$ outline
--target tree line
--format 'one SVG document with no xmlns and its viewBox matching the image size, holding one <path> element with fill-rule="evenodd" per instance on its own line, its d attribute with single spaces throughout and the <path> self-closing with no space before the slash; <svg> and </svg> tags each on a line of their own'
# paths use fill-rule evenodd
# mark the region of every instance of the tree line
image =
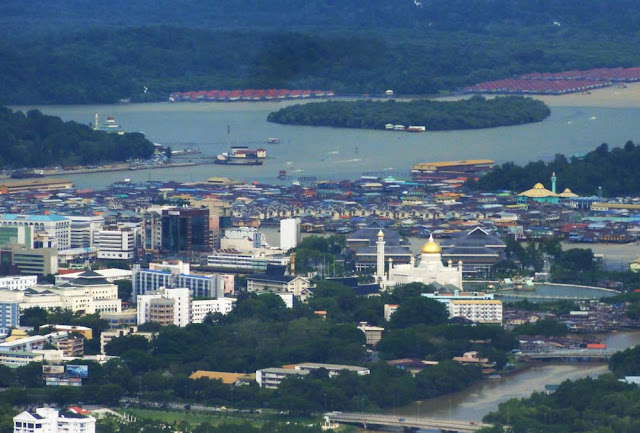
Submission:
<svg viewBox="0 0 640 433">
<path fill-rule="evenodd" d="M 381 94 L 389 88 L 400 94 L 430 94 L 453 90 L 483 81 L 504 78 L 535 71 L 556 72 L 566 70 L 640 65 L 640 54 L 632 48 L 638 44 L 638 35 L 596 31 L 592 26 L 569 29 L 554 27 L 551 20 L 543 25 L 510 26 L 507 33 L 499 25 L 479 30 L 470 18 L 466 21 L 473 30 L 449 27 L 451 16 L 435 22 L 432 14 L 428 20 L 420 21 L 420 30 L 397 23 L 394 29 L 379 27 L 374 33 L 359 26 L 337 25 L 334 31 L 303 29 L 229 29 L 224 26 L 178 26 L 179 16 L 167 26 L 130 23 L 114 32 L 111 24 L 98 28 L 81 25 L 68 32 L 54 31 L 25 35 L 23 30 L 6 36 L 12 42 L 0 44 L 0 102 L 7 104 L 60 104 L 113 103 L 125 98 L 134 101 L 164 101 L 172 91 L 249 88 L 331 89 L 340 94 Z M 457 3 L 457 11 L 443 12 L 443 17 L 465 9 Z M 469 17 L 465 10 L 460 16 Z"/>
<path fill-rule="evenodd" d="M 584 155 L 573 155 L 568 157 L 558 153 L 552 161 L 541 161 L 530 162 L 524 166 L 519 166 L 512 162 L 508 162 L 497 166 L 476 181 L 471 180 L 466 184 L 473 189 L 489 191 L 508 190 L 519 192 L 532 188 L 535 183 L 541 182 L 550 190 L 550 177 L 555 171 L 558 181 L 557 192 L 562 192 L 565 188 L 569 188 L 576 193 L 593 196 L 600 194 L 606 197 L 637 193 L 640 189 L 640 146 L 629 140 L 621 147 L 609 148 L 608 144 L 604 143 L 600 145 L 594 150 Z"/>
<path fill-rule="evenodd" d="M 386 124 L 425 126 L 427 130 L 440 130 L 473 129 L 522 124 L 541 121 L 550 115 L 550 110 L 543 102 L 529 98 L 511 96 L 486 99 L 480 96 L 476 96 L 458 101 L 448 101 L 417 100 L 408 102 L 388 101 L 334 101 L 310 103 L 286 107 L 269 114 L 267 120 L 275 123 L 301 125 L 370 129 L 385 129 Z"/>
<path fill-rule="evenodd" d="M 122 135 L 93 130 L 90 126 L 71 121 L 66 123 L 56 116 L 43 115 L 39 110 L 31 110 L 25 113 L 0 106 L 0 167 L 7 168 L 41 167 L 58 165 L 63 166 L 72 166 L 78 164 L 90 164 L 123 161 L 133 158 L 149 158 L 155 150 L 153 144 L 140 133 L 126 133 Z"/>
</svg>

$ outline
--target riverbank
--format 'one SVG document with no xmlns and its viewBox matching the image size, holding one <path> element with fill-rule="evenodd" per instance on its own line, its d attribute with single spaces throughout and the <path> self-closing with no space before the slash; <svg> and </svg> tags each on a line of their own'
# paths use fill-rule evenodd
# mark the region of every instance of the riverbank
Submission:
<svg viewBox="0 0 640 433">
<path fill-rule="evenodd" d="M 624 87 L 614 86 L 591 90 L 585 93 L 576 93 L 561 95 L 531 95 L 532 98 L 539 100 L 551 107 L 589 107 L 612 108 L 640 108 L 640 82 L 638 83 L 624 83 Z"/>
</svg>

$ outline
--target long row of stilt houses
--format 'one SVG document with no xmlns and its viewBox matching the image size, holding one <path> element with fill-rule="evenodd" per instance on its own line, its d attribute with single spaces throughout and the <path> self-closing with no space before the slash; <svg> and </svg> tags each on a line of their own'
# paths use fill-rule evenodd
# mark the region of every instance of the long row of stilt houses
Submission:
<svg viewBox="0 0 640 433">
<path fill-rule="evenodd" d="M 223 102 L 246 101 L 260 101 L 317 98 L 329 98 L 335 95 L 332 90 L 303 90 L 297 89 L 293 90 L 285 89 L 237 89 L 233 90 L 206 90 L 179 92 L 174 92 L 169 95 L 169 102 Z"/>
<path fill-rule="evenodd" d="M 563 94 L 581 92 L 587 92 L 594 89 L 640 81 L 640 66 L 630 68 L 603 68 L 587 70 L 576 70 L 553 73 L 529 73 L 513 78 L 484 82 L 464 88 L 463 93 L 518 94 Z"/>
</svg>

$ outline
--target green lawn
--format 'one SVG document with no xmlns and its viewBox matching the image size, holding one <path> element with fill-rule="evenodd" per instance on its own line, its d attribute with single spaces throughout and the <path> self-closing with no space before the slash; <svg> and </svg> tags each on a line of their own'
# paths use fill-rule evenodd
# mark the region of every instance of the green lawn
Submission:
<svg viewBox="0 0 640 433">
<path fill-rule="evenodd" d="M 249 423 L 255 426 L 261 426 L 268 421 L 285 422 L 309 424 L 318 422 L 320 421 L 308 418 L 286 417 L 286 419 L 282 416 L 266 414 L 253 414 L 222 412 L 211 413 L 196 411 L 162 409 L 120 408 L 118 412 L 130 414 L 140 419 L 150 420 L 164 422 L 176 422 L 185 421 L 193 425 L 197 425 L 206 422 L 212 425 L 216 425 L 225 423 L 230 424 Z"/>
</svg>

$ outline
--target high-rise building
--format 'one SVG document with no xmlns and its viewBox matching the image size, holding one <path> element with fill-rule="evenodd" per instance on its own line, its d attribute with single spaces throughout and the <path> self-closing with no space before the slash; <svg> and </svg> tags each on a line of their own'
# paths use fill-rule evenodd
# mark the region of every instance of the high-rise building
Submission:
<svg viewBox="0 0 640 433">
<path fill-rule="evenodd" d="M 19 302 L 15 300 L 0 300 L 0 333 L 5 334 L 10 334 L 10 329 L 20 327 L 20 313 Z"/>
<path fill-rule="evenodd" d="M 289 218 L 287 219 L 282 219 L 280 222 L 280 248 L 286 251 L 293 248 L 296 248 L 301 241 L 301 223 L 300 219 L 296 218 Z"/>
<path fill-rule="evenodd" d="M 149 322 L 154 322 L 163 325 L 175 325 L 180 327 L 184 327 L 191 322 L 191 295 L 189 289 L 185 288 L 167 288 L 137 296 L 137 313 L 138 325 Z"/>
<path fill-rule="evenodd" d="M 98 231 L 96 235 L 99 259 L 126 260 L 133 260 L 136 255 L 136 238 L 134 230 L 130 228 L 117 227 L 112 227 Z"/>
<path fill-rule="evenodd" d="M 175 256 L 181 254 L 197 251 L 211 251 L 209 224 L 209 209 L 183 208 L 162 210 L 162 231 L 161 248 L 163 252 Z"/>
<path fill-rule="evenodd" d="M 66 216 L 71 222 L 71 248 L 88 248 L 94 246 L 96 238 L 96 233 L 101 230 L 105 219 L 101 216 L 82 216 L 68 215 Z"/>
</svg>

